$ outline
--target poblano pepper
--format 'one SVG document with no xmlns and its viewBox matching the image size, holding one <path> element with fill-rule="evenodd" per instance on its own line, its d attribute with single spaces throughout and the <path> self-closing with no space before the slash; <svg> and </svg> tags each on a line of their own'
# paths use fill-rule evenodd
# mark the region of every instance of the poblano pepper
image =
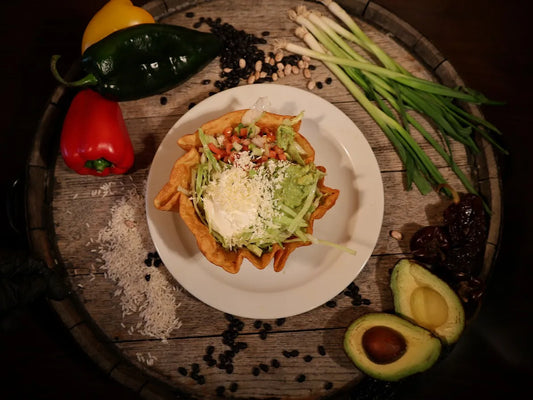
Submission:
<svg viewBox="0 0 533 400">
<path fill-rule="evenodd" d="M 67 82 L 58 73 L 56 64 L 59 56 L 52 56 L 51 66 L 52 72 L 58 81 L 70 87 L 89 87 L 109 99 L 116 101 L 134 100 L 164 92 L 177 86 L 198 72 L 217 56 L 221 48 L 221 42 L 215 35 L 186 28 L 181 26 L 155 23 L 135 25 L 116 31 L 91 46 L 83 53 L 81 63 L 83 69 L 88 75 L 78 81 Z"/>
</svg>

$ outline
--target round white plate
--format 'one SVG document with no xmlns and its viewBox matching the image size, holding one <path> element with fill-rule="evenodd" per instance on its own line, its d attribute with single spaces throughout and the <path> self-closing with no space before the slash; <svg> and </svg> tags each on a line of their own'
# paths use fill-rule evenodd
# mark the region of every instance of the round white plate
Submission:
<svg viewBox="0 0 533 400">
<path fill-rule="evenodd" d="M 370 146 L 357 126 L 340 110 L 322 98 L 307 91 L 288 86 L 272 84 L 257 84 L 237 87 L 213 95 L 189 110 L 170 130 L 162 142 L 154 157 L 147 180 L 146 206 L 148 226 L 155 246 L 166 267 L 184 289 L 203 302 L 221 311 L 240 317 L 259 319 L 272 319 L 291 316 L 308 311 L 323 304 L 341 292 L 360 272 L 368 260 L 374 248 L 382 225 L 384 202 L 383 186 L 379 167 Z M 231 274 L 207 261 L 198 249 L 195 239 L 177 213 L 156 210 L 152 201 L 168 180 L 173 164 L 184 152 L 177 144 L 177 138 L 193 132 L 204 123 L 233 110 L 250 108 L 261 97 L 266 97 L 271 105 L 266 111 L 293 116 L 304 110 L 304 116 L 300 131 L 316 150 L 315 163 L 327 168 L 325 184 L 330 187 L 340 189 L 340 195 L 336 204 L 323 218 L 314 222 L 314 237 L 345 245 L 356 250 L 355 256 L 335 248 L 317 244 L 296 249 L 289 257 L 283 271 L 275 273 L 271 264 L 261 271 L 245 260 L 238 274 Z"/>
</svg>

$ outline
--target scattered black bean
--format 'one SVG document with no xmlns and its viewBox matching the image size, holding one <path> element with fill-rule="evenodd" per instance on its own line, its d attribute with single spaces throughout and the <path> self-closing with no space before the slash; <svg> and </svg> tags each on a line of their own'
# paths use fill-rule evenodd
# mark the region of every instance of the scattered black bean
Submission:
<svg viewBox="0 0 533 400">
<path fill-rule="evenodd" d="M 253 323 L 254 328 L 258 329 L 261 328 L 262 324 L 262 321 L 261 320 L 258 320 L 254 321 L 254 325 Z"/>
<path fill-rule="evenodd" d="M 193 108 L 196 104 L 197 103 L 191 102 L 188 106 L 188 108 L 189 110 Z"/>
<path fill-rule="evenodd" d="M 225 368 L 226 373 L 228 374 L 232 374 L 234 370 L 234 368 L 233 364 L 227 364 Z"/>
<path fill-rule="evenodd" d="M 205 377 L 206 376 L 200 375 L 197 380 L 197 383 L 201 385 L 205 384 L 206 380 Z"/>
<path fill-rule="evenodd" d="M 316 81 L 316 86 L 318 89 L 322 89 L 323 87 L 323 83 L 319 81 L 317 83 Z"/>
<path fill-rule="evenodd" d="M 322 356 L 326 355 L 326 352 L 324 346 L 320 345 L 318 347 L 318 353 Z"/>
<path fill-rule="evenodd" d="M 231 392 L 236 392 L 238 388 L 238 386 L 237 382 L 232 382 L 229 386 L 230 393 Z"/>
<path fill-rule="evenodd" d="M 275 368 L 279 368 L 281 364 L 280 363 L 277 359 L 272 359 L 271 362 L 271 366 Z"/>
<path fill-rule="evenodd" d="M 370 305 L 371 303 L 372 302 L 368 299 L 363 299 L 362 302 L 364 305 Z"/>
<path fill-rule="evenodd" d="M 193 18 L 194 16 L 194 12 L 186 12 L 185 15 L 187 18 Z"/>
<path fill-rule="evenodd" d="M 254 376 L 258 376 L 260 373 L 260 369 L 257 367 L 253 367 L 252 369 L 252 373 Z"/>
<path fill-rule="evenodd" d="M 265 372 L 268 372 L 269 368 L 270 367 L 266 364 L 263 363 L 259 364 L 259 368 Z"/>
<path fill-rule="evenodd" d="M 309 64 L 308 69 L 312 71 L 316 69 L 316 66 L 314 65 L 310 65 Z"/>
<path fill-rule="evenodd" d="M 215 391 L 218 397 L 219 396 L 223 396 L 225 389 L 225 387 L 223 386 L 218 386 L 215 390 Z"/>
<path fill-rule="evenodd" d="M 201 27 L 202 24 L 203 23 L 199 21 L 195 23 L 194 22 L 193 26 L 196 30 L 197 29 Z"/>
<path fill-rule="evenodd" d="M 178 371 L 181 375 L 186 376 L 188 373 L 187 369 L 183 367 L 178 367 Z"/>
<path fill-rule="evenodd" d="M 324 389 L 327 390 L 328 390 L 332 389 L 333 385 L 333 383 L 329 381 L 328 381 L 324 383 Z"/>
<path fill-rule="evenodd" d="M 267 323 L 265 323 L 264 322 L 263 327 L 266 331 L 268 331 L 272 330 L 272 328 L 271 324 Z"/>
<path fill-rule="evenodd" d="M 306 376 L 303 374 L 301 374 L 297 376 L 296 379 L 297 381 L 301 383 L 305 381 L 306 380 Z"/>
<path fill-rule="evenodd" d="M 295 349 L 295 350 L 290 351 L 290 353 L 289 353 L 291 357 L 297 357 L 299 355 L 299 351 Z"/>
<path fill-rule="evenodd" d="M 284 318 L 280 318 L 276 320 L 276 324 L 277 326 L 281 326 L 285 323 L 286 319 Z"/>
<path fill-rule="evenodd" d="M 145 276 L 145 280 L 148 281 L 150 281 L 151 276 L 149 275 L 151 274 L 146 274 Z"/>
<path fill-rule="evenodd" d="M 264 329 L 262 329 L 259 333 L 260 338 L 263 340 L 265 340 L 267 337 L 267 331 Z"/>
<path fill-rule="evenodd" d="M 332 79 L 333 78 L 329 77 L 325 79 L 325 83 L 329 85 L 332 83 Z"/>
<path fill-rule="evenodd" d="M 191 371 L 195 372 L 199 372 L 200 371 L 200 367 L 198 363 L 195 363 L 191 364 Z"/>
<path fill-rule="evenodd" d="M 283 350 L 282 353 L 286 358 L 290 358 L 291 356 L 290 352 L 286 350 Z"/>
<path fill-rule="evenodd" d="M 303 358 L 305 362 L 309 362 L 312 361 L 313 357 L 310 355 L 305 355 L 307 356 L 303 356 L 305 357 Z"/>
<path fill-rule="evenodd" d="M 152 266 L 152 259 L 148 258 L 144 260 L 144 264 L 149 267 Z"/>
<path fill-rule="evenodd" d="M 268 31 L 264 31 L 260 34 L 263 36 L 265 36 L 265 37 L 270 35 L 270 32 Z"/>
<path fill-rule="evenodd" d="M 163 96 L 160 99 L 160 104 L 162 105 L 166 105 L 168 101 L 167 97 Z"/>
<path fill-rule="evenodd" d="M 332 308 L 336 307 L 337 304 L 335 300 L 331 300 L 327 302 L 326 301 L 326 306 Z"/>
<path fill-rule="evenodd" d="M 214 346 L 210 345 L 206 347 L 206 354 L 211 355 L 213 354 L 215 349 Z"/>
</svg>

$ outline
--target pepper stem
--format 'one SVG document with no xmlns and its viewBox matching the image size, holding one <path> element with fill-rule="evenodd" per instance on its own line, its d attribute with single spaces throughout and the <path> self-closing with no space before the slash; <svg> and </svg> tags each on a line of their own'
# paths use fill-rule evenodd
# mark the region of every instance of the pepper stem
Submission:
<svg viewBox="0 0 533 400">
<path fill-rule="evenodd" d="M 66 86 L 71 87 L 76 87 L 93 86 L 97 84 L 98 82 L 97 78 L 92 74 L 90 73 L 83 78 L 77 81 L 71 82 L 66 81 L 59 73 L 57 69 L 57 62 L 61 56 L 59 55 L 53 55 L 51 59 L 50 65 L 52 74 L 58 81 Z"/>
<path fill-rule="evenodd" d="M 93 169 L 100 173 L 104 171 L 107 168 L 112 166 L 113 164 L 104 158 L 99 158 L 101 159 L 94 160 L 90 160 L 86 161 L 84 166 L 87 168 Z"/>
</svg>

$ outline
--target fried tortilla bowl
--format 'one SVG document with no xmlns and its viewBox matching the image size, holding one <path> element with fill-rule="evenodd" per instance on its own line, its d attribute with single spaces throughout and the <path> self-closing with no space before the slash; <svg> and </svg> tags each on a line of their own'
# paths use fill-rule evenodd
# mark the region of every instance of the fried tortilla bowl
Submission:
<svg viewBox="0 0 533 400">
<path fill-rule="evenodd" d="M 199 249 L 210 262 L 221 267 L 228 272 L 235 273 L 239 271 L 244 259 L 248 259 L 256 268 L 263 269 L 274 259 L 273 267 L 276 272 L 281 271 L 284 267 L 288 257 L 296 248 L 312 244 L 309 242 L 295 242 L 285 243 L 283 247 L 277 244 L 273 245 L 271 251 L 259 257 L 245 248 L 229 251 L 219 244 L 198 216 L 191 200 L 185 193 L 191 189 L 191 177 L 195 168 L 200 162 L 202 145 L 197 132 L 186 135 L 178 139 L 178 145 L 187 152 L 176 161 L 171 171 L 169 180 L 160 191 L 154 200 L 155 207 L 160 210 L 178 212 L 189 229 L 195 236 Z M 323 177 L 318 183 L 318 188 L 323 194 L 319 205 L 311 214 L 306 233 L 312 234 L 314 220 L 323 217 L 327 211 L 334 205 L 339 195 L 339 190 L 324 186 Z M 220 133 L 228 126 L 234 127 L 240 123 L 244 114 L 248 110 L 241 110 L 228 113 L 201 126 L 205 134 L 213 136 Z M 283 120 L 294 116 L 280 115 L 265 112 L 256 123 L 258 127 L 276 130 Z M 314 150 L 310 144 L 298 131 L 300 127 L 300 122 L 293 126 L 295 133 L 295 141 L 301 146 L 305 153 L 303 157 L 306 164 L 314 161 Z M 325 167 L 316 166 L 321 171 L 325 172 Z"/>
</svg>

